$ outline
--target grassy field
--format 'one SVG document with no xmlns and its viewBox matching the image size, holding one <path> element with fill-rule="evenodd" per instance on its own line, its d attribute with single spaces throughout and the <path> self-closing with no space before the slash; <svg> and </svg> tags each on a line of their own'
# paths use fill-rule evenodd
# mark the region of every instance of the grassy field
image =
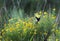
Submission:
<svg viewBox="0 0 60 41">
<path fill-rule="evenodd" d="M 31 16 L 28 16 L 26 15 L 25 17 L 23 11 L 19 10 L 19 12 L 17 12 L 15 9 L 11 12 L 12 15 L 10 19 L 9 18 L 7 23 L 4 23 L 4 25 L 3 26 L 4 28 L 3 29 L 0 28 L 1 29 L 0 31 L 0 41 L 60 41 L 60 28 L 58 27 L 58 23 L 56 23 L 56 19 L 57 18 L 54 11 L 56 10 L 54 8 L 52 13 L 50 13 L 46 11 L 46 12 L 42 12 L 42 11 L 36 12 L 36 13 L 34 13 L 34 15 Z M 7 16 L 4 16 L 8 18 Z M 53 14 L 52 14 L 53 13 Z"/>
</svg>

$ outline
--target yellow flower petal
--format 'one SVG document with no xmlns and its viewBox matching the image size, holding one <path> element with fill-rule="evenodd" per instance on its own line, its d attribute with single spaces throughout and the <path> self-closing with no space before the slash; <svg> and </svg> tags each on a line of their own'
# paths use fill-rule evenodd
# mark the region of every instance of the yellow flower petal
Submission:
<svg viewBox="0 0 60 41">
<path fill-rule="evenodd" d="M 6 29 L 7 32 L 9 29 Z"/>
<path fill-rule="evenodd" d="M 49 14 L 46 12 L 44 12 L 44 14 Z"/>
</svg>

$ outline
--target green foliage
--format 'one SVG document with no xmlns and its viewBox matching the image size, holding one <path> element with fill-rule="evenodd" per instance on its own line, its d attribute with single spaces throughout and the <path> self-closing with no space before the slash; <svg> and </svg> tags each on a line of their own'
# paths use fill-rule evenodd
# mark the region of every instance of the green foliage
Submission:
<svg viewBox="0 0 60 41">
<path fill-rule="evenodd" d="M 2 29 L 2 36 L 4 40 L 5 41 L 35 41 L 33 40 L 40 41 L 38 40 L 44 41 L 45 37 L 49 34 L 48 33 L 50 34 L 47 39 L 49 38 L 49 36 L 56 30 L 51 30 L 54 29 L 55 29 L 56 25 L 55 24 L 55 16 L 53 15 L 47 16 L 50 15 L 46 12 L 44 12 L 44 16 L 43 17 L 41 13 L 41 17 L 42 16 L 39 22 L 37 24 L 35 20 L 37 19 L 34 17 L 28 18 L 30 17 L 28 17 L 24 19 L 14 18 L 10 19 L 8 24 L 4 24 L 4 27 L 6 28 Z M 39 14 L 40 14 L 40 13 L 39 12 Z"/>
<path fill-rule="evenodd" d="M 15 8 L 9 13 L 13 16 L 10 18 L 23 18 L 24 14 L 24 11 L 21 9 L 18 10 Z"/>
<path fill-rule="evenodd" d="M 2 14 L 1 18 L 0 19 L 1 19 L 1 23 L 4 24 L 1 26 L 5 28 L 1 30 L 1 29 L 0 27 L 1 32 L 0 33 L 1 35 L 2 33 L 2 36 L 0 35 L 0 39 L 2 39 L 2 41 L 42 41 L 46 40 L 51 41 L 52 40 L 53 41 L 53 38 L 57 38 L 56 39 L 56 41 L 59 41 L 60 37 L 60 29 L 56 28 L 58 27 L 57 24 L 59 23 L 55 23 L 56 17 L 56 13 L 54 12 L 58 11 L 54 8 L 52 11 L 52 14 L 49 10 L 50 13 L 46 12 L 40 12 L 42 11 L 38 12 L 37 11 L 42 10 L 40 8 L 44 9 L 43 8 L 42 5 L 44 4 L 44 0 L 26 0 L 28 1 L 24 0 L 20 0 L 22 1 L 19 0 L 20 5 L 21 5 L 19 8 L 17 0 L 15 0 L 13 1 L 14 5 L 12 7 L 12 3 L 9 7 L 9 5 L 11 1 L 9 0 L 9 2 L 6 0 L 9 4 L 7 4 L 8 6 L 7 12 L 3 10 L 5 9 L 3 9 L 1 14 Z M 59 0 L 50 0 L 51 2 L 57 4 L 56 2 L 60 3 L 58 2 L 60 2 Z M 4 0 L 0 0 L 0 7 L 2 7 L 4 2 Z M 37 19 L 35 17 L 40 18 L 40 21 L 36 21 Z M 33 14 L 36 10 L 37 13 L 36 12 L 34 17 L 33 15 Z M 52 39 L 49 40 L 49 38 L 50 38 L 53 37 Z M 57 8 L 59 5 L 58 3 Z M 51 35 L 53 34 L 56 36 Z M 11 11 L 10 9 L 11 6 Z M 31 17 L 32 15 L 33 17 Z M 53 7 L 53 4 L 52 5 Z"/>
<path fill-rule="evenodd" d="M 3 5 L 4 4 L 4 0 L 0 0 L 0 10 Z"/>
</svg>

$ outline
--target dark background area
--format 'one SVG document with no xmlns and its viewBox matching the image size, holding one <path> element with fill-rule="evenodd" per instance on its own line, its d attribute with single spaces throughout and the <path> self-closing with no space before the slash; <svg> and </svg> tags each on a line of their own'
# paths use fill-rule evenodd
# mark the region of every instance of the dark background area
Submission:
<svg viewBox="0 0 60 41">
<path fill-rule="evenodd" d="M 10 11 L 11 12 L 15 7 L 18 12 L 20 8 L 21 9 L 25 12 L 23 13 L 26 14 L 29 16 L 32 14 L 32 15 L 36 12 L 43 11 L 53 10 L 51 9 L 56 8 L 56 14 L 59 19 L 59 23 L 60 22 L 60 18 L 59 17 L 60 13 L 59 9 L 60 11 L 60 0 L 0 0 L 0 24 L 3 24 L 0 26 L 3 27 L 2 25 L 4 25 L 4 23 L 7 23 L 8 19 L 10 19 L 12 15 L 11 15 Z M 51 12 L 52 12 L 53 11 L 51 11 Z M 25 15 L 25 16 L 26 16 L 27 15 Z"/>
</svg>

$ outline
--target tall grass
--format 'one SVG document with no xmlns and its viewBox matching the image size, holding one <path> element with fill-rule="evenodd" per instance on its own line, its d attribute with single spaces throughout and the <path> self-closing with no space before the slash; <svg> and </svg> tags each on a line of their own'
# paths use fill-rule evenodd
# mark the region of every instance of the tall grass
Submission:
<svg viewBox="0 0 60 41">
<path fill-rule="evenodd" d="M 38 16 L 40 15 L 41 16 L 42 16 L 40 20 L 40 21 L 36 23 L 36 19 L 33 15 L 33 17 L 29 17 L 25 18 L 22 17 L 23 13 L 18 13 L 22 15 L 20 16 L 17 14 L 18 12 L 14 10 L 11 12 L 15 11 L 14 14 L 13 13 L 11 20 L 10 18 L 8 24 L 4 24 L 4 27 L 6 28 L 2 29 L 2 39 L 5 41 L 11 41 L 9 40 L 14 41 L 43 41 L 49 39 L 49 38 L 53 32 L 57 32 L 59 31 L 55 29 L 57 25 L 55 22 L 56 16 L 52 15 L 52 13 L 49 17 L 49 14 L 46 12 L 45 11 L 43 17 L 42 14 L 42 13 L 37 13 L 39 12 L 35 13 L 37 17 Z M 36 14 L 40 14 L 38 15 Z M 21 12 L 21 11 L 20 10 L 20 12 Z M 16 13 L 15 14 L 15 12 L 16 12 Z M 22 18 L 24 19 L 21 19 Z M 47 38 L 46 39 L 46 37 L 47 37 Z M 57 39 L 57 38 L 56 37 L 56 39 Z M 51 40 L 51 39 L 50 38 L 50 40 Z"/>
</svg>

